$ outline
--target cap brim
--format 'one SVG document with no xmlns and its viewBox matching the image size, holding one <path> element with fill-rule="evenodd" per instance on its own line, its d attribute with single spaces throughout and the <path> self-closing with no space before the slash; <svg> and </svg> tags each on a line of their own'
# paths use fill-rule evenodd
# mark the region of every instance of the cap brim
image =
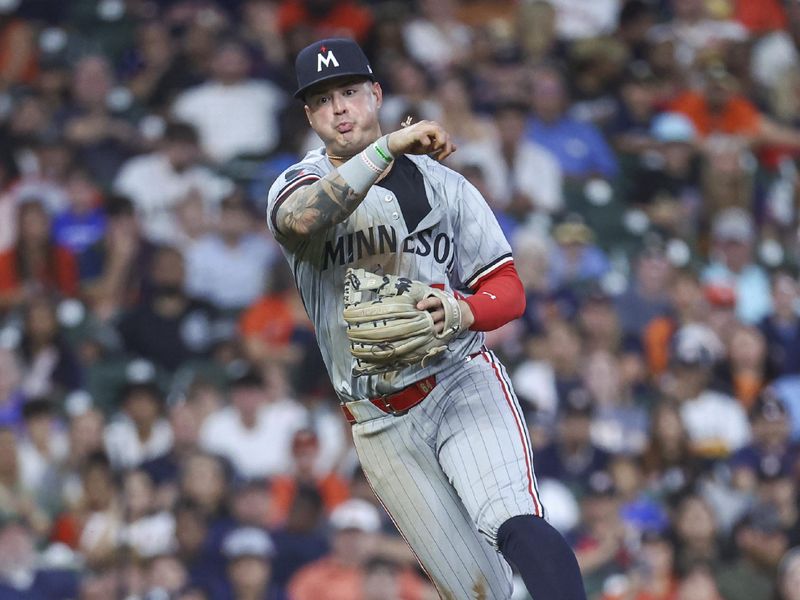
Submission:
<svg viewBox="0 0 800 600">
<path fill-rule="evenodd" d="M 301 100 L 303 100 L 305 95 L 308 91 L 322 83 L 332 81 L 330 80 L 352 77 L 358 77 L 375 82 L 375 76 L 361 72 L 353 72 L 345 73 L 337 72 L 337 73 L 317 79 L 312 83 L 297 90 L 294 94 L 294 98 Z"/>
</svg>

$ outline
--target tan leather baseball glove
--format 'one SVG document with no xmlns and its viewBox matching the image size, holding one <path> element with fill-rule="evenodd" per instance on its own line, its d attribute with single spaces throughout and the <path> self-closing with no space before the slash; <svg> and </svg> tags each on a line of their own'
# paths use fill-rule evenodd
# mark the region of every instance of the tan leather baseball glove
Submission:
<svg viewBox="0 0 800 600">
<path fill-rule="evenodd" d="M 399 370 L 407 366 L 418 364 L 423 366 L 446 350 L 448 341 L 461 332 L 461 309 L 457 299 L 451 294 L 405 277 L 375 274 L 362 269 L 349 268 L 346 274 L 344 288 L 344 306 L 343 317 L 346 322 L 351 354 L 357 360 L 353 370 L 358 375 L 370 375 Z M 441 299 L 445 311 L 444 328 L 440 334 L 436 332 L 434 322 L 430 312 L 415 308 L 418 302 L 430 296 L 435 296 Z"/>
</svg>

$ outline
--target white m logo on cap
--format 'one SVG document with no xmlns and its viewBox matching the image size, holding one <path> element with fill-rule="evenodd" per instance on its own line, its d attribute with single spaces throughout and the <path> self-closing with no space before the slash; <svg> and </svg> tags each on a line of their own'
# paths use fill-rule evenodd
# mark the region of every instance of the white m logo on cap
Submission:
<svg viewBox="0 0 800 600">
<path fill-rule="evenodd" d="M 323 56 L 322 52 L 318 53 L 318 67 L 317 71 L 321 72 L 324 63 L 324 67 L 330 67 L 331 64 L 336 67 L 340 67 L 338 61 L 332 51 L 333 50 L 329 50 L 326 56 Z"/>
</svg>

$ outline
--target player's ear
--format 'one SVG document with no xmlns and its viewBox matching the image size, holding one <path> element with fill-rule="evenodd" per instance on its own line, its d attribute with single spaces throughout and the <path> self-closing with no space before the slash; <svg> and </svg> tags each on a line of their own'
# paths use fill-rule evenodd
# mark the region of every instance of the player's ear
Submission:
<svg viewBox="0 0 800 600">
<path fill-rule="evenodd" d="M 377 82 L 372 82 L 372 92 L 376 99 L 376 106 L 379 108 L 382 104 L 382 97 L 383 95 L 381 85 Z"/>
<path fill-rule="evenodd" d="M 311 111 L 307 103 L 304 106 L 304 111 L 307 118 L 307 120 L 310 126 L 312 125 L 311 118 Z"/>
</svg>

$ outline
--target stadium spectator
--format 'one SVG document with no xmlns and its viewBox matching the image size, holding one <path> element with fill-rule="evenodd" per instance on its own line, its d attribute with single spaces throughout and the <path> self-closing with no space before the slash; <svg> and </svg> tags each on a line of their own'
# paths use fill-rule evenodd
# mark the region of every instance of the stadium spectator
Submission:
<svg viewBox="0 0 800 600">
<path fill-rule="evenodd" d="M 779 566 L 778 573 L 778 596 L 779 600 L 795 600 L 800 597 L 800 588 L 796 585 L 800 576 L 800 555 L 796 548 L 792 548 L 784 555 Z"/>
<path fill-rule="evenodd" d="M 278 141 L 278 116 L 285 103 L 284 93 L 271 81 L 250 79 L 251 62 L 245 47 L 238 40 L 230 39 L 218 45 L 211 61 L 211 80 L 183 92 L 175 98 L 171 111 L 177 119 L 191 124 L 197 129 L 201 146 L 206 154 L 217 163 L 223 163 L 244 155 L 257 155 L 264 156 L 274 149 Z"/>
<path fill-rule="evenodd" d="M 296 495 L 301 487 L 306 486 L 316 488 L 322 499 L 325 510 L 329 513 L 350 496 L 347 483 L 335 472 L 320 474 L 315 472 L 319 450 L 319 441 L 314 430 L 302 429 L 295 433 L 292 442 L 292 469 L 286 474 L 277 476 L 271 479 L 270 492 L 272 499 L 271 518 L 276 525 L 285 523 L 295 501 Z"/>
<path fill-rule="evenodd" d="M 190 244 L 186 251 L 187 280 L 186 287 L 190 295 L 208 301 L 220 310 L 237 312 L 253 303 L 258 297 L 265 285 L 270 265 L 274 259 L 276 250 L 263 235 L 255 232 L 252 211 L 241 194 L 234 193 L 221 201 L 218 225 L 215 231 Z"/>
<path fill-rule="evenodd" d="M 724 598 L 732 600 L 773 597 L 775 593 L 775 573 L 781 558 L 788 548 L 788 537 L 781 527 L 780 521 L 771 506 L 764 505 L 755 507 L 734 529 L 733 536 L 738 556 L 735 561 L 719 569 L 715 576 L 720 592 Z"/>
<path fill-rule="evenodd" d="M 800 458 L 800 447 L 789 439 L 790 425 L 787 409 L 773 391 L 768 389 L 761 393 L 749 413 L 753 438 L 751 443 L 738 450 L 730 459 L 732 472 L 731 476 L 733 485 L 740 489 L 751 491 L 757 487 L 759 475 L 765 467 L 775 473 L 791 474 L 796 472 L 797 463 Z"/>
<path fill-rule="evenodd" d="M 721 341 L 710 328 L 700 325 L 687 325 L 676 332 L 671 370 L 672 379 L 666 385 L 666 393 L 680 403 L 681 416 L 690 439 L 693 452 L 708 457 L 716 456 L 725 457 L 748 443 L 750 438 L 750 429 L 743 407 L 727 394 L 712 388 L 713 368 L 719 362 L 723 349 Z"/>
<path fill-rule="evenodd" d="M 69 195 L 69 205 L 67 209 L 57 214 L 53 220 L 52 226 L 54 242 L 67 248 L 75 254 L 78 260 L 81 281 L 92 274 L 92 264 L 84 265 L 84 252 L 102 238 L 106 228 L 106 219 L 102 206 L 102 195 L 87 172 L 79 167 L 73 167 L 67 176 L 66 189 Z"/>
<path fill-rule="evenodd" d="M 230 596 L 231 600 L 277 600 L 278 595 L 271 585 L 271 560 L 274 555 L 274 544 L 266 531 L 253 527 L 243 527 L 231 531 L 225 538 L 223 542 L 223 553 L 228 562 L 227 569 L 231 592 Z"/>
<path fill-rule="evenodd" d="M 177 213 L 181 204 L 189 201 L 190 192 L 198 193 L 202 201 L 202 212 L 207 217 L 215 212 L 221 199 L 232 191 L 231 181 L 216 175 L 201 163 L 198 134 L 193 126 L 185 123 L 173 122 L 167 124 L 157 150 L 152 153 L 134 157 L 122 165 L 114 182 L 114 188 L 118 194 L 130 198 L 134 205 L 145 237 L 153 243 L 175 243 L 184 233 L 181 229 Z"/>
<path fill-rule="evenodd" d="M 529 138 L 551 152 L 559 162 L 565 177 L 581 181 L 593 177 L 612 177 L 617 173 L 618 167 L 614 154 L 599 131 L 590 124 L 579 122 L 566 114 L 569 102 L 563 76 L 553 68 L 542 67 L 532 73 L 532 103 L 533 115 L 529 122 L 527 133 Z"/>
<path fill-rule="evenodd" d="M 561 413 L 556 440 L 548 446 L 539 450 L 537 454 L 537 472 L 539 477 L 555 479 L 571 487 L 576 496 L 580 497 L 585 491 L 591 474 L 606 469 L 611 455 L 593 444 L 591 438 L 591 425 L 595 409 L 592 398 L 584 388 L 577 387 L 565 393 L 561 409 Z"/>
<path fill-rule="evenodd" d="M 112 67 L 106 58 L 100 55 L 91 55 L 83 58 L 75 65 L 71 82 L 71 102 L 61 116 L 65 138 L 71 144 L 77 148 L 79 158 L 93 176 L 103 185 L 109 185 L 121 165 L 139 145 L 139 138 L 136 131 L 125 117 L 110 110 L 108 100 L 115 83 Z"/>
<path fill-rule="evenodd" d="M 333 529 L 330 554 L 300 569 L 289 582 L 288 589 L 290 597 L 296 600 L 307 600 L 323 597 L 333 600 L 357 599 L 361 597 L 364 584 L 365 566 L 370 557 L 375 554 L 380 524 L 380 517 L 376 508 L 363 500 L 351 499 L 337 507 L 331 515 L 330 522 Z M 424 587 L 418 576 L 405 572 L 400 583 L 403 597 L 415 600 L 421 599 Z"/>
<path fill-rule="evenodd" d="M 23 309 L 22 334 L 18 350 L 26 371 L 26 376 L 22 384 L 22 388 L 28 397 L 62 394 L 76 389 L 80 386 L 83 374 L 74 351 L 65 338 L 57 316 L 57 308 L 55 302 L 47 296 L 39 296 L 31 299 Z"/>
<path fill-rule="evenodd" d="M 466 62 L 471 36 L 470 28 L 458 19 L 456 15 L 457 3 L 453 0 L 422 0 L 419 4 L 419 14 L 407 22 L 403 32 L 406 49 L 413 58 L 433 72 L 441 72 L 449 68 L 463 66 Z"/>
<path fill-rule="evenodd" d="M 289 36 L 297 29 L 308 29 L 308 38 L 317 39 L 335 37 L 344 35 L 355 39 L 361 43 L 366 42 L 373 25 L 373 18 L 370 10 L 359 2 L 352 0 L 337 1 L 333 0 L 282 0 L 279 7 L 278 16 L 278 28 L 284 35 Z"/>
<path fill-rule="evenodd" d="M 471 151 L 474 160 L 480 164 L 487 176 L 487 187 L 498 208 L 522 221 L 532 213 L 556 214 L 563 209 L 561 168 L 555 158 L 549 151 L 525 137 L 525 125 L 528 109 L 524 104 L 505 102 L 495 107 L 494 117 L 497 135 L 484 137 L 483 143 L 473 148 L 460 148 L 464 153 L 456 161 L 469 160 Z"/>
<path fill-rule="evenodd" d="M 766 339 L 770 375 L 777 376 L 800 372 L 800 344 L 800 316 L 798 312 L 798 299 L 800 295 L 797 281 L 789 273 L 780 271 L 772 275 L 771 288 L 772 310 L 760 323 L 760 328 Z"/>
<path fill-rule="evenodd" d="M 143 294 L 135 304 L 120 317 L 118 328 L 127 349 L 134 354 L 152 361 L 157 366 L 173 370 L 189 359 L 203 357 L 212 349 L 212 325 L 217 317 L 217 312 L 207 303 L 190 297 L 184 292 L 185 276 L 184 258 L 178 250 L 164 246 L 155 251 L 150 267 L 150 290 Z"/>
<path fill-rule="evenodd" d="M 249 370 L 236 376 L 230 383 L 230 395 L 231 405 L 209 416 L 203 424 L 200 434 L 200 444 L 206 450 L 224 457 L 229 461 L 239 476 L 246 478 L 262 478 L 288 472 L 291 463 L 290 443 L 295 433 L 305 425 L 306 412 L 294 401 L 289 399 L 269 400 L 263 379 L 257 371 Z"/>
<path fill-rule="evenodd" d="M 768 314 L 771 308 L 769 279 L 764 269 L 756 263 L 753 254 L 753 246 L 756 235 L 753 219 L 745 210 L 737 208 L 729 208 L 716 216 L 712 224 L 711 233 L 714 245 L 711 264 L 703 272 L 703 281 L 727 286 L 735 290 L 737 315 L 745 324 L 756 324 Z"/>
<path fill-rule="evenodd" d="M 275 583 L 280 589 L 284 589 L 295 573 L 304 566 L 322 558 L 329 553 L 330 545 L 326 533 L 322 527 L 324 520 L 324 510 L 322 498 L 317 490 L 312 487 L 300 485 L 294 495 L 293 501 L 284 524 L 271 530 L 276 547 L 276 556 L 273 563 L 273 574 Z"/>
<path fill-rule="evenodd" d="M 77 258 L 69 249 L 56 243 L 51 234 L 51 220 L 42 203 L 31 199 L 18 208 L 18 236 L 15 246 L 0 254 L 0 310 L 13 308 L 43 292 L 56 292 L 73 297 L 77 294 L 79 274 Z"/>
<path fill-rule="evenodd" d="M 104 436 L 106 452 L 113 467 L 117 469 L 127 469 L 139 467 L 146 461 L 165 455 L 170 451 L 173 441 L 173 431 L 168 422 L 162 415 L 164 399 L 163 395 L 156 382 L 154 365 L 141 361 L 134 361 L 127 368 L 127 380 L 119 396 L 118 406 L 120 411 L 113 421 L 107 425 Z"/>
<path fill-rule="evenodd" d="M 610 268 L 608 259 L 602 249 L 596 244 L 594 233 L 579 215 L 571 214 L 553 229 L 553 239 L 556 243 L 551 252 L 549 269 L 550 273 L 550 289 L 558 289 L 564 287 L 569 287 L 578 290 L 583 286 L 597 284 Z"/>
</svg>

